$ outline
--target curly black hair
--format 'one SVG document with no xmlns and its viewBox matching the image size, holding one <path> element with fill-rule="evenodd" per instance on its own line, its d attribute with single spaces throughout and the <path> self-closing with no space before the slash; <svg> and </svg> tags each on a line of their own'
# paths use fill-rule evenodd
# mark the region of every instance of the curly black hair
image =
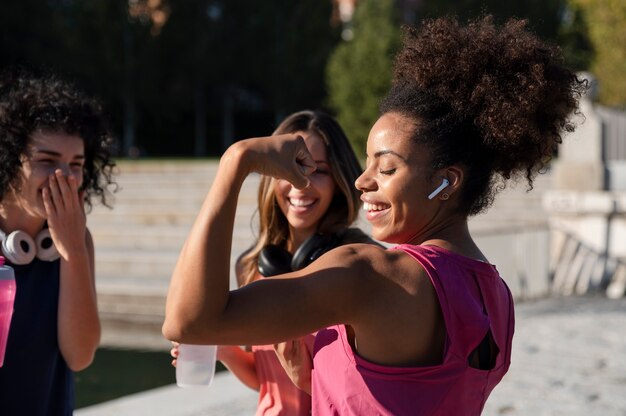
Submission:
<svg viewBox="0 0 626 416">
<path fill-rule="evenodd" d="M 116 185 L 112 178 L 115 165 L 111 158 L 110 150 L 113 140 L 99 104 L 70 83 L 48 73 L 39 75 L 32 71 L 22 68 L 9 68 L 0 77 L 0 202 L 4 197 L 6 191 L 11 188 L 18 190 L 19 171 L 21 167 L 21 156 L 26 153 L 28 143 L 33 133 L 38 131 L 49 132 L 61 132 L 82 137 L 85 148 L 85 161 L 83 171 L 83 184 L 81 189 L 85 191 L 85 202 L 88 208 L 92 207 L 92 197 L 96 196 L 104 206 L 110 206 L 107 200 L 110 185 L 116 190 Z"/>
<path fill-rule="evenodd" d="M 396 56 L 392 88 L 381 104 L 381 113 L 395 112 L 414 120 L 416 124 L 414 139 L 427 145 L 432 153 L 432 171 L 454 164 L 461 164 L 466 170 L 459 209 L 468 216 L 480 213 L 490 206 L 496 193 L 504 187 L 507 180 L 525 177 L 531 190 L 535 175 L 549 162 L 562 138 L 562 132 L 575 129 L 570 117 L 578 109 L 578 101 L 588 85 L 565 66 L 559 49 L 541 40 L 526 29 L 526 21 L 513 19 L 498 27 L 491 16 L 484 16 L 463 25 L 451 17 L 425 21 L 419 28 L 404 27 L 403 47 Z"/>
</svg>

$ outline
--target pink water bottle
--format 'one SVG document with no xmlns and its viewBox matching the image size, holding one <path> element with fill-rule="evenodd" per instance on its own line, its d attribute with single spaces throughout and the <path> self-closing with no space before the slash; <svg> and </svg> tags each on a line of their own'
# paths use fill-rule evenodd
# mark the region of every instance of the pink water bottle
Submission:
<svg viewBox="0 0 626 416">
<path fill-rule="evenodd" d="M 13 268 L 4 264 L 5 260 L 4 257 L 0 256 L 0 367 L 3 365 L 10 324 L 12 318 L 16 287 L 14 272 Z"/>
</svg>

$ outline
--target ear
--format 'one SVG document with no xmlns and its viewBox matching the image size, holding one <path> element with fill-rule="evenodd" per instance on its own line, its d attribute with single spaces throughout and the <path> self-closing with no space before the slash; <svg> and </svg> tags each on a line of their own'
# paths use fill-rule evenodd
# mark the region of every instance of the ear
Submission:
<svg viewBox="0 0 626 416">
<path fill-rule="evenodd" d="M 459 166 L 454 165 L 445 168 L 442 176 L 450 181 L 450 185 L 446 188 L 446 192 L 451 196 L 459 191 L 463 185 L 465 178 L 465 171 Z"/>
<path fill-rule="evenodd" d="M 443 169 L 434 176 L 437 178 L 443 178 L 447 179 L 449 183 L 448 186 L 439 193 L 438 198 L 443 198 L 447 199 L 452 197 L 459 192 L 464 182 L 464 170 L 460 166 L 454 165 Z"/>
</svg>

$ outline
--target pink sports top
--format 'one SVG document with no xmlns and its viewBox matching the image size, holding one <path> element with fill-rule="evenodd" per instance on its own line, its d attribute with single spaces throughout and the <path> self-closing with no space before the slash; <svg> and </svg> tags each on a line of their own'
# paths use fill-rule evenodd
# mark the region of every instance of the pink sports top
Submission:
<svg viewBox="0 0 626 416">
<path fill-rule="evenodd" d="M 436 291 L 446 328 L 446 338 L 442 363 L 434 366 L 418 367 L 393 367 L 380 365 L 367 361 L 354 352 L 349 344 L 344 325 L 337 325 L 318 332 L 315 342 L 312 381 L 313 415 L 320 415 L 480 415 L 489 394 L 509 369 L 514 323 L 513 301 L 509 290 L 493 265 L 469 258 L 435 246 L 419 246 L 403 244 L 392 248 L 403 251 L 415 259 L 426 271 Z M 476 369 L 469 365 L 469 358 L 490 331 L 498 352 L 491 370 Z"/>
</svg>

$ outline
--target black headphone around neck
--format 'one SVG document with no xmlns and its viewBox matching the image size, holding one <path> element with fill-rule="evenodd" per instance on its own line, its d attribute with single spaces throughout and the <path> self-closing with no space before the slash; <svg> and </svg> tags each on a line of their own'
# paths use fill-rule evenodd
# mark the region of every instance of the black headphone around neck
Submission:
<svg viewBox="0 0 626 416">
<path fill-rule="evenodd" d="M 268 277 L 302 269 L 328 251 L 340 245 L 340 237 L 336 234 L 325 234 L 317 233 L 305 240 L 295 252 L 292 256 L 288 251 L 281 247 L 276 245 L 269 245 L 264 247 L 259 254 L 258 263 L 258 271 L 263 277 Z"/>
<path fill-rule="evenodd" d="M 7 260 L 16 265 L 25 265 L 31 263 L 36 257 L 41 260 L 50 262 L 57 260 L 60 256 L 54 244 L 48 228 L 43 228 L 34 239 L 24 231 L 18 230 L 12 232 L 7 236 L 5 232 L 0 229 L 1 251 Z"/>
</svg>

